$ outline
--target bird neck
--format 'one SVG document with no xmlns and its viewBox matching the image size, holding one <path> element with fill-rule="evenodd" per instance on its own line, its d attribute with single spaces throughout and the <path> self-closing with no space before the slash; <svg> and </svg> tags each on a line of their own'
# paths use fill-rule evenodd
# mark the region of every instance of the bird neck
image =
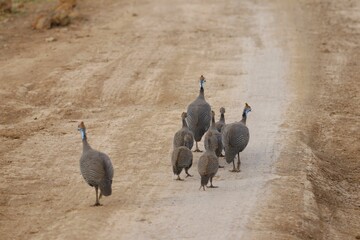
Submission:
<svg viewBox="0 0 360 240">
<path fill-rule="evenodd" d="M 85 139 L 82 140 L 83 144 L 83 151 L 85 151 L 91 149 L 91 147 L 87 141 L 86 137 Z"/>
<path fill-rule="evenodd" d="M 183 117 L 182 122 L 182 127 L 188 127 L 185 117 L 184 119 Z"/>
<path fill-rule="evenodd" d="M 86 140 L 87 138 L 86 133 L 86 129 L 84 128 L 79 128 L 79 130 L 81 134 L 82 140 Z"/>
<path fill-rule="evenodd" d="M 91 148 L 87 141 L 86 130 L 87 129 L 81 128 L 79 130 L 81 134 L 83 145 L 83 151 L 84 151 Z"/>
<path fill-rule="evenodd" d="M 246 110 L 244 110 L 242 116 L 242 120 L 240 121 L 246 125 L 247 115 L 247 114 Z"/>
<path fill-rule="evenodd" d="M 226 122 L 225 121 L 224 113 L 221 113 L 220 121 L 222 122 Z"/>
<path fill-rule="evenodd" d="M 212 116 L 212 120 L 211 125 L 212 128 L 215 128 L 215 118 L 216 117 Z"/>
<path fill-rule="evenodd" d="M 199 98 L 205 99 L 204 94 L 204 88 L 202 87 L 201 86 L 199 94 Z"/>
</svg>

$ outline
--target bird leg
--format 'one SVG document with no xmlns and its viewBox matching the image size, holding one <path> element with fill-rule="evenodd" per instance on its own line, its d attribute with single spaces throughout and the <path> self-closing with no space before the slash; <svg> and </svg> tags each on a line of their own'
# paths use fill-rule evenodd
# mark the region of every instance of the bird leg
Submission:
<svg viewBox="0 0 360 240">
<path fill-rule="evenodd" d="M 98 186 L 95 186 L 96 198 L 96 204 L 95 202 L 94 206 L 101 206 L 100 202 L 99 204 L 98 191 Z M 100 194 L 101 196 L 101 193 Z"/>
<path fill-rule="evenodd" d="M 218 188 L 218 186 L 214 186 L 212 183 L 212 178 L 210 178 L 210 183 L 211 185 L 207 188 Z"/>
<path fill-rule="evenodd" d="M 237 171 L 240 172 L 240 167 L 241 164 L 240 160 L 240 156 L 238 152 L 238 158 L 237 167 Z"/>
<path fill-rule="evenodd" d="M 196 142 L 196 150 L 195 148 L 194 152 L 202 152 L 198 147 L 198 142 Z"/>
<path fill-rule="evenodd" d="M 188 177 L 192 177 L 194 175 L 190 175 L 188 172 L 188 169 L 185 169 L 185 173 L 187 174 L 186 179 Z"/>
<path fill-rule="evenodd" d="M 176 180 L 180 181 L 184 181 L 183 178 L 182 180 L 178 174 L 178 178 Z"/>
<path fill-rule="evenodd" d="M 235 164 L 233 159 L 233 169 L 228 171 L 233 172 L 237 172 L 239 171 L 235 168 Z"/>
</svg>

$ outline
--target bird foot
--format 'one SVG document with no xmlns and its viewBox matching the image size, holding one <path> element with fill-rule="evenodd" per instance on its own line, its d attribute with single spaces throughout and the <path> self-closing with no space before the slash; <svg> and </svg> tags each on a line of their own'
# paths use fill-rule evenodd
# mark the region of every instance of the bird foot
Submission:
<svg viewBox="0 0 360 240">
<path fill-rule="evenodd" d="M 186 178 L 189 177 L 193 177 L 193 175 L 187 174 Z"/>
<path fill-rule="evenodd" d="M 96 203 L 92 206 L 102 206 L 102 204 L 98 203 Z"/>
<path fill-rule="evenodd" d="M 232 172 L 240 172 L 240 170 L 238 169 L 233 169 L 228 171 Z"/>
<path fill-rule="evenodd" d="M 226 156 L 222 154 L 221 153 L 219 157 L 224 157 Z"/>
<path fill-rule="evenodd" d="M 218 188 L 218 186 L 211 185 L 208 187 L 207 185 L 207 188 Z"/>
<path fill-rule="evenodd" d="M 224 168 L 224 166 L 220 166 L 219 164 L 219 168 Z"/>
<path fill-rule="evenodd" d="M 175 180 L 180 181 L 184 181 L 184 179 L 182 179 L 179 177 Z"/>
<path fill-rule="evenodd" d="M 198 149 L 195 149 L 194 152 L 204 152 Z"/>
</svg>

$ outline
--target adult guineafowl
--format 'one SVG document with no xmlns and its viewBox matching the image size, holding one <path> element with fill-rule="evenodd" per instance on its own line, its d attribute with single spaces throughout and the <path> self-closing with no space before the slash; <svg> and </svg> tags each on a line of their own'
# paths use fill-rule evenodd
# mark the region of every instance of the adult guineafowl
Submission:
<svg viewBox="0 0 360 240">
<path fill-rule="evenodd" d="M 233 162 L 233 168 L 232 172 L 240 172 L 240 154 L 246 147 L 249 141 L 249 130 L 246 124 L 247 115 L 251 110 L 251 108 L 246 102 L 243 112 L 241 121 L 230 124 L 225 125 L 223 129 L 222 135 L 222 139 L 223 145 L 225 149 L 225 156 L 227 163 Z M 238 158 L 237 167 L 236 169 L 235 166 L 234 159 L 237 154 Z"/>
<path fill-rule="evenodd" d="M 113 167 L 110 158 L 105 154 L 96 150 L 92 149 L 87 140 L 85 124 L 81 122 L 78 127 L 82 137 L 83 146 L 83 150 L 82 155 L 80 159 L 80 167 L 81 173 L 85 180 L 91 187 L 95 187 L 96 199 L 95 206 L 100 206 L 99 199 L 103 196 L 110 196 L 112 192 Z M 100 189 L 100 193 L 98 197 L 98 189 Z"/>
<path fill-rule="evenodd" d="M 225 118 L 224 113 L 225 115 L 225 108 L 223 107 L 220 108 L 220 113 L 221 115 L 219 121 L 216 122 L 215 125 L 218 131 L 221 133 L 223 126 L 225 126 Z"/>
<path fill-rule="evenodd" d="M 186 146 L 191 150 L 193 146 L 194 141 L 194 137 L 192 132 L 190 131 L 186 122 L 187 113 L 185 112 L 183 112 L 181 116 L 182 120 L 182 128 L 175 133 L 173 141 L 173 145 L 174 149 L 181 146 Z"/>
<path fill-rule="evenodd" d="M 219 164 L 218 159 L 213 149 L 212 148 L 208 148 L 205 153 L 203 153 L 198 162 L 198 171 L 201 177 L 201 183 L 200 190 L 202 187 L 204 191 L 206 187 L 210 179 L 210 188 L 216 188 L 216 186 L 213 186 L 212 181 L 213 178 L 217 172 L 219 167 Z M 207 144 L 211 144 L 209 138 Z"/>
<path fill-rule="evenodd" d="M 200 92 L 198 97 L 188 106 L 187 111 L 187 119 L 186 119 L 190 130 L 193 132 L 195 141 L 196 143 L 196 147 L 195 152 L 201 152 L 198 147 L 198 142 L 201 141 L 202 136 L 203 136 L 208 129 L 210 125 L 211 117 L 211 109 L 210 105 L 206 102 L 204 95 L 204 84 L 206 81 L 202 74 L 200 80 Z"/>
<path fill-rule="evenodd" d="M 222 140 L 222 136 L 220 132 L 217 129 L 215 125 L 215 115 L 214 111 L 211 111 L 212 115 L 212 121 L 211 125 L 209 129 L 205 135 L 204 144 L 205 145 L 205 149 L 212 148 L 212 150 L 214 150 L 218 158 L 221 155 L 223 149 Z"/>
<path fill-rule="evenodd" d="M 183 169 L 185 169 L 186 177 L 191 177 L 193 176 L 188 173 L 188 171 L 191 167 L 193 162 L 193 155 L 188 145 L 187 144 L 191 141 L 188 138 L 191 136 L 185 134 L 184 139 L 185 146 L 175 147 L 172 154 L 172 159 L 173 173 L 178 176 L 177 180 L 182 180 L 180 177 L 180 173 L 181 173 Z"/>
</svg>

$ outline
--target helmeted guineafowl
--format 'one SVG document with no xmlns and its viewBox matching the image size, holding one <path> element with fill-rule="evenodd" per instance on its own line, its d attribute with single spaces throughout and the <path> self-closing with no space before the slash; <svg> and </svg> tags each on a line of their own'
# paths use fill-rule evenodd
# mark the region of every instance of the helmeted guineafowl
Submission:
<svg viewBox="0 0 360 240">
<path fill-rule="evenodd" d="M 193 162 L 193 155 L 188 145 L 187 144 L 191 141 L 188 138 L 191 136 L 185 134 L 184 139 L 185 146 L 175 147 L 172 154 L 172 159 L 173 173 L 178 176 L 177 180 L 183 180 L 180 178 L 180 174 L 183 168 L 184 170 L 185 168 L 186 176 L 187 177 L 191 177 L 193 176 L 188 173 L 188 171 L 191 167 Z"/>
<path fill-rule="evenodd" d="M 80 159 L 80 167 L 81 173 L 85 180 L 91 187 L 95 187 L 96 199 L 95 206 L 100 206 L 99 199 L 103 196 L 111 196 L 112 192 L 113 166 L 109 157 L 105 154 L 101 152 L 95 150 L 91 148 L 87 141 L 86 130 L 85 126 L 83 122 L 81 122 L 78 127 L 82 137 L 83 149 L 82 155 Z M 100 193 L 98 197 L 98 189 L 100 189 Z"/>
<path fill-rule="evenodd" d="M 186 122 L 187 113 L 185 112 L 183 112 L 181 116 L 182 120 L 182 128 L 175 133 L 173 141 L 173 147 L 174 149 L 181 146 L 186 146 L 191 150 L 193 146 L 194 141 L 194 137 L 192 132 L 190 131 Z M 188 142 L 183 142 L 186 140 Z"/>
<path fill-rule="evenodd" d="M 210 179 L 210 188 L 216 188 L 216 186 L 213 186 L 212 181 L 213 177 L 214 177 L 218 170 L 219 166 L 218 158 L 212 148 L 207 148 L 209 149 L 206 149 L 205 153 L 203 153 L 198 162 L 198 171 L 201 177 L 201 183 L 200 190 L 202 187 L 204 191 L 205 189 Z M 208 144 L 212 144 L 209 141 L 211 140 L 208 140 Z"/>
<path fill-rule="evenodd" d="M 243 112 L 241 121 L 230 124 L 225 125 L 223 129 L 222 135 L 222 139 L 223 145 L 225 149 L 225 156 L 227 163 L 233 162 L 233 168 L 232 172 L 240 172 L 240 154 L 246 147 L 249 141 L 249 130 L 246 124 L 247 115 L 251 110 L 251 108 L 246 102 Z M 238 158 L 237 168 L 235 168 L 234 158 L 237 154 Z"/>
<path fill-rule="evenodd" d="M 217 157 L 221 156 L 222 150 L 223 150 L 222 139 L 221 133 L 216 129 L 215 122 L 215 115 L 214 111 L 211 111 L 212 115 L 212 121 L 211 125 L 209 129 L 205 135 L 204 144 L 205 145 L 205 149 L 210 148 L 216 152 Z"/>
<path fill-rule="evenodd" d="M 201 152 L 198 147 L 198 142 L 201 141 L 202 136 L 203 136 L 208 129 L 210 125 L 211 117 L 211 109 L 210 105 L 206 102 L 204 95 L 204 88 L 205 78 L 201 74 L 200 81 L 200 89 L 199 96 L 188 106 L 187 111 L 187 119 L 186 119 L 190 130 L 193 132 L 195 141 L 196 141 L 196 147 L 195 152 Z"/>
<path fill-rule="evenodd" d="M 224 117 L 225 112 L 225 108 L 223 107 L 220 108 L 220 113 L 221 115 L 219 121 L 216 122 L 215 125 L 218 131 L 221 133 L 222 129 L 225 124 L 225 115 Z"/>
</svg>

